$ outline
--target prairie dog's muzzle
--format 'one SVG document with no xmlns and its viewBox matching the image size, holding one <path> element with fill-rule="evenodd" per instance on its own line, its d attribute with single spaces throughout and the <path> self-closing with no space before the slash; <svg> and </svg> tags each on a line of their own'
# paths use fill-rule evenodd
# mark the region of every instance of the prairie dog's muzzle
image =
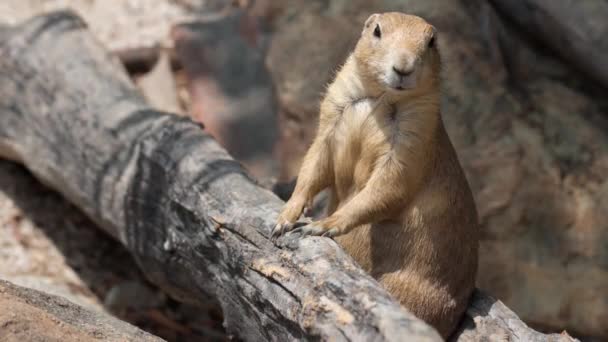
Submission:
<svg viewBox="0 0 608 342">
<path fill-rule="evenodd" d="M 417 66 L 418 68 L 417 58 L 408 54 L 396 54 L 387 60 L 387 68 L 385 78 L 385 82 L 388 87 L 400 91 L 414 88 L 416 86 L 417 76 Z"/>
</svg>

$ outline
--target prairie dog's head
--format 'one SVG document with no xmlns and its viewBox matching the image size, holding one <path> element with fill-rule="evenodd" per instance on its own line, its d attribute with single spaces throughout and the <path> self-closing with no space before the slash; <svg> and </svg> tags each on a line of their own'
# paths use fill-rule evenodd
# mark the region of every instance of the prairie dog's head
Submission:
<svg viewBox="0 0 608 342">
<path fill-rule="evenodd" d="M 439 55 L 435 45 L 436 29 L 420 17 L 396 12 L 373 14 L 366 20 L 361 37 L 354 51 L 354 55 L 360 75 L 365 78 L 367 83 L 380 91 L 403 93 L 434 84 L 439 70 Z"/>
</svg>

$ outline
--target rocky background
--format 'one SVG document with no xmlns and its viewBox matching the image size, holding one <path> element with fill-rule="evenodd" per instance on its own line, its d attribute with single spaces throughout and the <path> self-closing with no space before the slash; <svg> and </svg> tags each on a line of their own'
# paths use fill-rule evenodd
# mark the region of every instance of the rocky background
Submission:
<svg viewBox="0 0 608 342">
<path fill-rule="evenodd" d="M 0 25 L 10 25 L 48 10 L 70 7 L 83 16 L 99 39 L 121 60 L 147 98 L 158 108 L 203 122 L 208 130 L 266 186 L 292 180 L 315 131 L 319 99 L 327 83 L 358 37 L 363 21 L 373 12 L 396 10 L 421 15 L 439 28 L 438 42 L 444 62 L 443 118 L 472 187 L 483 227 L 478 286 L 500 299 L 536 329 L 554 332 L 564 330 L 587 341 L 608 340 L 608 229 L 604 213 L 608 212 L 608 38 L 608 2 L 601 0 L 312 0 L 258 1 L 199 0 L 5 0 L 0 3 Z M 224 340 L 220 314 L 211 301 L 205 311 L 172 301 L 146 282 L 121 246 L 88 226 L 93 225 L 82 214 L 32 178 L 22 167 L 0 160 L 0 278 L 67 297 L 90 308 L 107 311 L 170 341 Z"/>
</svg>

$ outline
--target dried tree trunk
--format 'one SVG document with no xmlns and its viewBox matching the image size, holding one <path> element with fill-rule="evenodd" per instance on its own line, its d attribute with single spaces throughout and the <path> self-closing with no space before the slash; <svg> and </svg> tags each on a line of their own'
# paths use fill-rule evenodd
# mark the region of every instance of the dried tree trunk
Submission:
<svg viewBox="0 0 608 342">
<path fill-rule="evenodd" d="M 151 110 L 135 90 L 120 66 L 109 57 L 87 31 L 82 21 L 69 12 L 56 12 L 30 21 L 10 31 L 0 45 L 0 154 L 23 163 L 34 175 L 78 206 L 106 231 L 127 246 L 143 271 L 151 280 L 179 299 L 195 303 L 208 294 L 216 298 L 223 308 L 227 331 L 248 340 L 288 340 L 306 338 L 345 340 L 400 340 L 405 336 L 420 341 L 439 340 L 436 332 L 404 310 L 329 239 L 313 238 L 294 242 L 292 248 L 278 248 L 266 238 L 282 204 L 274 194 L 259 187 L 232 158 L 195 124 L 189 120 Z"/>
<path fill-rule="evenodd" d="M 196 303 L 208 295 L 216 297 L 224 312 L 227 331 L 250 341 L 309 339 L 336 340 L 436 341 L 441 339 L 434 330 L 404 310 L 372 278 L 367 275 L 330 239 L 317 237 L 288 241 L 284 247 L 277 247 L 267 239 L 282 203 L 274 194 L 258 186 L 232 158 L 195 124 L 189 120 L 150 109 L 131 84 L 120 66 L 108 56 L 86 30 L 82 21 L 70 12 L 55 12 L 0 33 L 0 156 L 23 163 L 36 177 L 65 196 L 129 249 L 145 274 L 155 283 L 180 300 Z M 532 332 L 499 302 L 477 293 L 459 335 L 466 340 L 488 337 L 495 332 L 514 339 Z M 537 334 L 546 340 L 554 337 Z"/>
<path fill-rule="evenodd" d="M 0 312 L 0 340 L 7 341 L 159 341 L 163 340 L 106 314 L 85 309 L 63 298 L 38 291 L 14 285 L 6 281 L 0 280 L 0 307 L 4 308 Z"/>
</svg>

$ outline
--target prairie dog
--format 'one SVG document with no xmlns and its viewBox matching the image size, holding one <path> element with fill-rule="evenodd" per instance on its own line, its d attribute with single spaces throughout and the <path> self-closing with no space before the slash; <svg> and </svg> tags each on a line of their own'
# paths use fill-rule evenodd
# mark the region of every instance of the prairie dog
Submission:
<svg viewBox="0 0 608 342">
<path fill-rule="evenodd" d="M 296 229 L 303 235 L 321 235 L 333 237 L 360 265 L 376 279 L 411 312 L 436 328 L 445 339 L 453 331 L 465 309 L 475 285 L 478 253 L 478 225 L 475 204 L 467 181 L 442 122 L 440 111 L 440 57 L 435 43 L 436 29 L 421 18 L 401 13 L 372 14 L 366 21 L 360 40 L 330 85 L 322 102 L 317 134 L 303 161 L 293 194 L 282 210 L 272 234 L 276 237 L 292 229 L 305 208 L 310 207 L 315 196 L 327 187 L 331 194 L 327 217 Z"/>
</svg>

